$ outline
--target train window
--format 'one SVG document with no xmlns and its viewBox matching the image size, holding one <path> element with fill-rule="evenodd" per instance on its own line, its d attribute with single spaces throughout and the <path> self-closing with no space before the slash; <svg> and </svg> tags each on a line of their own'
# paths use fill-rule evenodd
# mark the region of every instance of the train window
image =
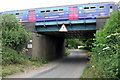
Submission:
<svg viewBox="0 0 120 80">
<path fill-rule="evenodd" d="M 53 10 L 53 15 L 64 15 L 64 11 L 63 13 L 64 9 L 59 9 L 57 10 Z"/>
<path fill-rule="evenodd" d="M 63 9 L 59 9 L 59 11 L 63 11 Z"/>
<path fill-rule="evenodd" d="M 112 6 L 110 6 L 110 9 L 112 9 Z"/>
<path fill-rule="evenodd" d="M 53 12 L 57 12 L 59 10 L 53 10 Z"/>
<path fill-rule="evenodd" d="M 58 15 L 64 15 L 64 9 L 59 9 Z"/>
<path fill-rule="evenodd" d="M 50 12 L 50 10 L 45 11 L 48 12 Z"/>
<path fill-rule="evenodd" d="M 90 9 L 96 9 L 96 7 L 90 7 Z"/>
<path fill-rule="evenodd" d="M 89 9 L 89 7 L 84 7 L 84 9 Z"/>
<path fill-rule="evenodd" d="M 40 16 L 44 16 L 45 12 L 46 11 L 40 11 Z"/>
<path fill-rule="evenodd" d="M 105 7 L 103 6 L 98 7 L 101 9 L 102 9 Z"/>
<path fill-rule="evenodd" d="M 47 11 L 41 11 L 40 16 L 49 16 L 50 14 L 50 10 L 45 10 Z"/>
<path fill-rule="evenodd" d="M 58 15 L 58 10 L 53 10 L 53 15 Z"/>
<path fill-rule="evenodd" d="M 16 13 L 16 15 L 19 15 L 19 13 Z"/>
<path fill-rule="evenodd" d="M 16 13 L 15 16 L 16 14 L 16 18 L 23 18 L 24 17 L 24 13 Z"/>
<path fill-rule="evenodd" d="M 90 11 L 89 7 L 84 7 L 84 13 L 89 13 Z"/>
<path fill-rule="evenodd" d="M 16 13 L 16 16 L 23 15 L 23 13 Z"/>
<path fill-rule="evenodd" d="M 46 11 L 41 11 L 41 13 L 44 13 Z"/>
</svg>

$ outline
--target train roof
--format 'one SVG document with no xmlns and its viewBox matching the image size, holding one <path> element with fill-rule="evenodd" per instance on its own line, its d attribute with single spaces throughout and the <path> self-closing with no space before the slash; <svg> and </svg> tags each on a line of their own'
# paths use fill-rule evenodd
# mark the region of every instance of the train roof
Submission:
<svg viewBox="0 0 120 80">
<path fill-rule="evenodd" d="M 95 3 L 91 3 L 79 4 L 67 5 L 58 6 L 46 7 L 35 8 L 27 9 L 16 10 L 6 11 L 3 12 L 10 12 L 21 11 L 34 10 L 43 9 L 52 8 L 61 7 L 65 7 L 78 6 L 87 5 L 100 4 L 115 4 L 115 2 L 99 2 Z M 1 13 L 3 13 L 2 11 Z"/>
</svg>

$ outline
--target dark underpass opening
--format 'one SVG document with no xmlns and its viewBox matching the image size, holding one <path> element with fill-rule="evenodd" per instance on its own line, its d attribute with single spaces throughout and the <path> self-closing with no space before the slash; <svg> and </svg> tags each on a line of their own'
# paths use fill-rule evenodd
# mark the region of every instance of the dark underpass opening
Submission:
<svg viewBox="0 0 120 80">
<path fill-rule="evenodd" d="M 55 59 L 60 58 L 66 55 L 66 51 L 69 49 L 78 49 L 78 47 L 82 46 L 83 50 L 84 49 L 92 50 L 91 49 L 92 38 L 94 38 L 94 33 L 96 33 L 96 30 L 82 30 L 78 31 L 74 31 L 60 32 L 41 32 L 33 34 L 33 43 L 32 56 L 35 57 L 39 57 L 44 59 L 51 60 Z"/>
</svg>

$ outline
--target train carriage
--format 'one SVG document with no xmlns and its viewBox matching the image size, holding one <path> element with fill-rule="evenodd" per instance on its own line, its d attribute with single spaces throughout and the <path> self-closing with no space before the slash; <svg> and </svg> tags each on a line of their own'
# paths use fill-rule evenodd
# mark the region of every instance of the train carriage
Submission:
<svg viewBox="0 0 120 80">
<path fill-rule="evenodd" d="M 8 14 L 12 14 L 20 21 L 36 22 L 42 22 L 57 21 L 75 20 L 88 19 L 93 19 L 103 17 L 110 17 L 110 12 L 117 10 L 117 8 L 114 2 L 105 2 L 101 3 L 93 3 L 76 5 L 64 6 L 55 7 L 43 8 L 39 8 L 26 10 L 10 11 L 2 13 L 2 15 Z"/>
</svg>

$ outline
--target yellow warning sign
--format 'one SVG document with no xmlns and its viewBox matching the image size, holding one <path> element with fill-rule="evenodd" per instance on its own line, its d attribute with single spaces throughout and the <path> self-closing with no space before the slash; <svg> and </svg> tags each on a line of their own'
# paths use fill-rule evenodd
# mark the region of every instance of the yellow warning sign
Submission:
<svg viewBox="0 0 120 80">
<path fill-rule="evenodd" d="M 67 32 L 68 31 L 64 24 L 63 24 L 60 29 L 59 32 Z"/>
</svg>

